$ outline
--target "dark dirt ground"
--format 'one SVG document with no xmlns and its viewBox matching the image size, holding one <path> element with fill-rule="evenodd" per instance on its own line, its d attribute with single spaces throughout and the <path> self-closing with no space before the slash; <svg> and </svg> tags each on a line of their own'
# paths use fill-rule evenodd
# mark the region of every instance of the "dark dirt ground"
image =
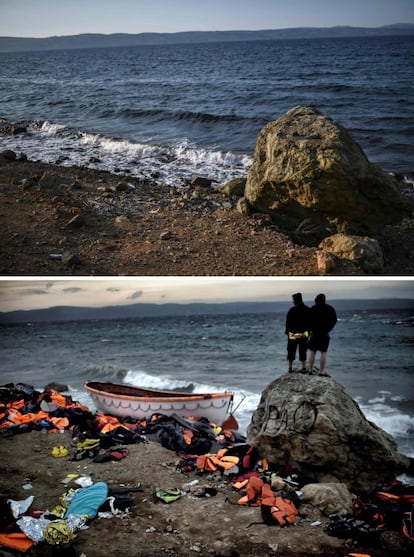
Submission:
<svg viewBox="0 0 414 557">
<path fill-rule="evenodd" d="M 113 488 L 122 485 L 136 486 L 140 482 L 143 491 L 134 493 L 134 500 L 128 514 L 105 519 L 97 517 L 90 521 L 88 529 L 80 531 L 67 553 L 43 542 L 34 547 L 29 554 L 38 557 L 61 556 L 112 557 L 117 554 L 126 557 L 159 557 L 167 555 L 174 557 L 187 557 L 192 555 L 229 557 L 240 554 L 244 557 L 311 557 L 315 556 L 338 557 L 357 551 L 376 557 L 399 557 L 410 554 L 402 544 L 403 534 L 391 531 L 382 534 L 384 549 L 370 549 L 359 547 L 352 542 L 329 536 L 325 530 L 329 520 L 315 508 L 304 504 L 300 506 L 300 512 L 304 517 L 297 520 L 297 524 L 286 528 L 261 524 L 249 526 L 252 522 L 261 522 L 260 509 L 231 504 L 226 498 L 234 502 L 240 497 L 219 473 L 181 473 L 176 470 L 178 459 L 175 453 L 154 442 L 128 445 L 129 455 L 119 462 L 94 463 L 91 459 L 72 461 L 74 450 L 71 433 L 58 433 L 35 432 L 17 434 L 9 439 L 0 436 L 0 459 L 2 471 L 0 477 L 0 495 L 16 500 L 24 499 L 30 495 L 34 496 L 33 509 L 46 508 L 50 510 L 58 503 L 59 496 L 68 489 L 61 482 L 68 473 L 91 475 L 93 482 L 104 481 Z M 189 491 L 185 484 L 195 479 L 199 482 L 192 490 L 206 486 L 215 488 L 218 492 L 215 497 L 197 497 L 190 491 L 173 503 L 165 504 L 155 499 L 154 493 L 157 488 L 177 487 Z M 68 457 L 54 458 L 50 453 L 55 445 L 62 445 L 69 449 Z M 24 490 L 22 486 L 30 482 L 32 489 Z M 320 521 L 321 525 L 311 526 L 313 521 Z"/>
<path fill-rule="evenodd" d="M 0 275 L 59 276 L 63 275 L 112 276 L 126 275 L 137 276 L 318 276 L 316 248 L 296 244 L 264 215 L 256 214 L 245 216 L 236 211 L 237 200 L 204 186 L 187 186 L 180 188 L 167 188 L 130 178 L 78 167 L 65 167 L 29 161 L 9 161 L 2 159 L 0 163 L 0 216 L 2 224 L 2 235 L 0 255 Z M 414 218 L 408 218 L 398 226 L 385 226 L 378 237 L 386 260 L 382 275 L 414 275 Z M 345 276 L 366 274 L 353 263 L 342 261 L 332 274 Z"/>
</svg>

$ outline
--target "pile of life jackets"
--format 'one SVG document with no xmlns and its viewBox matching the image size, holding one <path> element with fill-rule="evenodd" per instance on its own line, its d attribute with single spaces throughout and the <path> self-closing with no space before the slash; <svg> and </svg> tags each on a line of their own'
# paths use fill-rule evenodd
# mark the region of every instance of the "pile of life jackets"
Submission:
<svg viewBox="0 0 414 557">
<path fill-rule="evenodd" d="M 402 482 L 397 479 L 392 482 L 381 486 L 368 496 L 362 497 L 357 497 L 354 502 L 353 511 L 355 517 L 365 521 L 377 531 L 380 532 L 387 528 L 392 529 L 401 530 L 407 540 L 414 543 L 414 486 Z"/>
<path fill-rule="evenodd" d="M 233 488 L 238 491 L 244 494 L 238 499 L 237 504 L 251 506 L 260 506 L 262 517 L 264 523 L 271 525 L 275 524 L 283 527 L 294 524 L 298 511 L 297 505 L 298 503 L 298 498 L 296 494 L 281 491 L 277 492 L 273 491 L 268 481 L 260 477 L 255 476 L 251 476 L 247 479 L 233 483 Z"/>
<path fill-rule="evenodd" d="M 87 439 L 99 439 L 101 448 L 107 448 L 115 444 L 128 444 L 141 442 L 147 439 L 156 441 L 166 448 L 181 454 L 192 454 L 197 455 L 213 453 L 236 442 L 245 442 L 245 437 L 235 431 L 223 430 L 205 419 L 196 419 L 184 418 L 178 415 L 166 416 L 158 413 L 142 420 L 137 420 L 130 418 L 119 418 L 98 412 L 92 413 L 89 408 L 73 400 L 71 396 L 60 393 L 48 388 L 41 392 L 28 385 L 21 383 L 0 386 L 0 435 L 9 436 L 32 430 L 45 430 L 49 432 L 55 432 L 64 430 L 72 432 L 73 437 L 80 441 Z"/>
<path fill-rule="evenodd" d="M 414 486 L 396 480 L 392 482 L 381 486 L 370 494 L 357 496 L 353 503 L 353 514 L 344 516 L 336 515 L 330 515 L 331 522 L 328 527 L 328 534 L 342 538 L 352 538 L 365 545 L 380 546 L 382 532 L 386 530 L 399 530 L 410 545 L 414 542 Z"/>
<path fill-rule="evenodd" d="M 20 383 L 0 386 L 0 433 L 4 436 L 11 436 L 15 434 L 33 430 L 45 430 L 53 432 L 64 430 L 76 431 L 77 427 L 87 428 L 89 423 L 94 422 L 94 417 L 86 406 L 82 406 L 79 402 L 73 401 L 71 397 L 50 389 L 46 389 L 41 392 L 26 384 Z"/>
</svg>

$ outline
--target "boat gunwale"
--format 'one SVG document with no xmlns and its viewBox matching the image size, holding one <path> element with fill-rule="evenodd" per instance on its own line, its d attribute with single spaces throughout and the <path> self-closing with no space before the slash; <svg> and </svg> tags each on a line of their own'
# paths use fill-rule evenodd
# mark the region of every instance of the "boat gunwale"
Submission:
<svg viewBox="0 0 414 557">
<path fill-rule="evenodd" d="M 228 391 L 209 393 L 199 393 L 193 394 L 177 391 L 164 391 L 155 389 L 145 388 L 141 389 L 133 386 L 116 384 L 108 382 L 97 382 L 94 381 L 83 384 L 86 390 L 98 396 L 104 396 L 126 400 L 136 401 L 136 400 L 148 402 L 152 401 L 161 402 L 172 402 L 184 399 L 187 401 L 196 401 L 223 398 L 228 398 L 230 403 L 233 396 L 232 392 Z M 108 387 L 113 386 L 127 390 L 136 390 L 137 394 L 132 394 L 116 393 L 105 390 L 104 386 Z M 143 396 L 138 393 L 140 392 L 148 392 L 152 394 L 149 396 Z M 100 385 L 101 388 L 94 387 L 90 385 Z M 167 396 L 163 396 L 164 392 Z"/>
</svg>

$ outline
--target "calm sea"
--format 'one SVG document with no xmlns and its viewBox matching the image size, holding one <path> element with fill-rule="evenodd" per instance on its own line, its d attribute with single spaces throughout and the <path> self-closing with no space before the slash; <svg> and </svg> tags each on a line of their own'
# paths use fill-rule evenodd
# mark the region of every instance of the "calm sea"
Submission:
<svg viewBox="0 0 414 557">
<path fill-rule="evenodd" d="M 100 379 L 161 388 L 194 387 L 195 392 L 229 389 L 235 393 L 236 416 L 244 432 L 265 386 L 287 370 L 284 313 L 218 315 L 135 319 L 125 320 L 40 323 L 0 327 L 0 383 L 23 381 L 41 389 L 48 381 L 55 380 L 69 384 L 73 397 L 93 408 L 92 402 L 83 387 L 83 381 Z M 414 457 L 414 314 L 411 310 L 338 312 L 339 321 L 333 332 L 328 358 L 328 371 L 360 405 L 366 416 L 395 437 L 401 451 Z"/>
<path fill-rule="evenodd" d="M 139 176 L 163 184 L 181 184 L 183 177 L 207 176 L 220 182 L 248 173 L 258 132 L 263 126 L 297 105 L 312 105 L 346 127 L 360 144 L 370 160 L 388 171 L 400 172 L 413 178 L 414 142 L 414 91 L 413 86 L 414 36 L 394 37 L 266 41 L 73 50 L 17 53 L 0 53 L 0 116 L 9 121 L 27 120 L 30 132 L 22 135 L 0 138 L 1 146 L 26 153 L 29 158 L 69 165 L 81 165 Z"/>
</svg>

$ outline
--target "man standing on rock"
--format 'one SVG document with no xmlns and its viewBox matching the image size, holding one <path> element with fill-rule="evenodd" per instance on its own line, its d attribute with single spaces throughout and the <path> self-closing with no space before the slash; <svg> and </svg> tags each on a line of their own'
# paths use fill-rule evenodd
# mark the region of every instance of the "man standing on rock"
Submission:
<svg viewBox="0 0 414 557">
<path fill-rule="evenodd" d="M 325 370 L 327 359 L 327 352 L 330 340 L 329 332 L 333 329 L 337 322 L 337 317 L 335 309 L 330 305 L 326 303 L 326 298 L 324 294 L 318 294 L 315 299 L 315 304 L 310 310 L 310 330 L 311 332 L 308 343 L 309 355 L 309 370 L 311 374 L 314 370 L 314 365 L 316 352 L 321 351 L 320 360 L 319 375 L 328 376 Z"/>
<path fill-rule="evenodd" d="M 310 308 L 303 303 L 301 292 L 292 295 L 294 306 L 287 312 L 286 321 L 285 333 L 288 337 L 287 350 L 288 354 L 287 356 L 289 367 L 288 369 L 289 373 L 293 373 L 293 362 L 295 359 L 297 347 L 299 350 L 299 356 L 302 366 L 301 372 L 306 372 L 306 361 L 307 345 L 309 334 L 309 324 Z"/>
</svg>

